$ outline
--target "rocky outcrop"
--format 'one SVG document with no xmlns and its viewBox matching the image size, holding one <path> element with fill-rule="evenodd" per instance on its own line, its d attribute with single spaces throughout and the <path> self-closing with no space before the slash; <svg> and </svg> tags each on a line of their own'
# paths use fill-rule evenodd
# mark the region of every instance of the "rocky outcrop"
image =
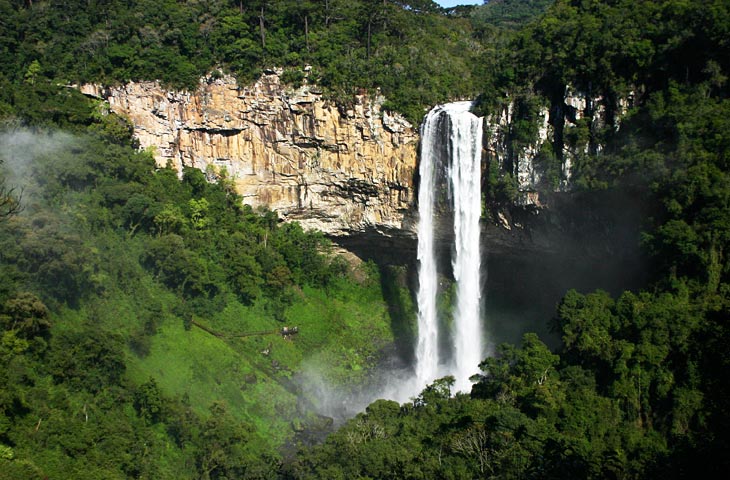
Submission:
<svg viewBox="0 0 730 480">
<path fill-rule="evenodd" d="M 152 150 L 159 166 L 170 165 L 179 170 L 186 166 L 202 169 L 211 179 L 227 174 L 246 203 L 276 210 L 285 220 L 297 220 L 306 228 L 314 228 L 335 236 L 367 231 L 406 234 L 413 231 L 409 213 L 413 200 L 418 134 L 404 118 L 381 109 L 382 99 L 362 94 L 354 98 L 351 106 L 343 107 L 327 100 L 316 88 L 306 85 L 298 89 L 288 88 L 281 83 L 278 71 L 265 73 L 254 85 L 240 85 L 231 77 L 203 79 L 195 92 L 166 90 L 157 82 L 130 83 L 117 87 L 81 86 L 82 93 L 106 100 L 111 111 L 130 120 L 141 147 Z"/>
<path fill-rule="evenodd" d="M 608 126 L 617 131 L 620 125 L 619 119 L 625 114 L 632 98 L 619 99 L 615 106 L 604 96 L 587 94 L 566 86 L 564 92 L 552 100 L 549 106 L 545 105 L 528 115 L 520 117 L 516 110 L 515 99 L 507 99 L 498 110 L 485 118 L 485 145 L 488 161 L 495 161 L 503 172 L 509 172 L 514 179 L 519 193 L 515 201 L 518 206 L 545 206 L 541 193 L 550 192 L 567 192 L 571 190 L 571 181 L 576 160 L 581 154 L 598 153 L 603 147 L 597 134 Z M 530 138 L 526 141 L 524 129 L 530 131 Z"/>
</svg>

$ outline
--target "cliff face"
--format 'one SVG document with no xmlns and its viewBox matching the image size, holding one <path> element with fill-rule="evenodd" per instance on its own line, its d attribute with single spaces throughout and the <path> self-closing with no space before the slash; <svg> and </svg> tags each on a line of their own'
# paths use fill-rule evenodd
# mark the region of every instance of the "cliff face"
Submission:
<svg viewBox="0 0 730 480">
<path fill-rule="evenodd" d="M 409 214 L 413 199 L 418 137 L 412 126 L 401 117 L 381 110 L 381 99 L 361 95 L 346 109 L 326 100 L 317 90 L 306 85 L 295 90 L 282 85 L 277 72 L 269 72 L 253 85 L 241 86 L 232 78 L 206 79 L 195 92 L 169 91 L 154 82 L 131 83 L 117 87 L 81 86 L 82 93 L 107 100 L 111 111 L 128 118 L 134 124 L 134 133 L 142 148 L 152 148 L 159 166 L 171 165 L 181 171 L 183 166 L 200 168 L 212 179 L 225 171 L 247 203 L 277 210 L 285 220 L 298 220 L 306 228 L 315 228 L 332 235 L 344 235 L 367 231 L 408 234 L 414 230 Z"/>
<path fill-rule="evenodd" d="M 401 117 L 381 110 L 381 99 L 360 95 L 347 109 L 326 100 L 313 86 L 292 89 L 281 84 L 278 73 L 270 72 L 252 85 L 240 86 L 230 77 L 203 80 L 195 92 L 169 91 L 154 82 L 131 83 L 117 87 L 82 86 L 83 93 L 107 100 L 110 110 L 129 119 L 142 148 L 152 148 L 158 165 L 201 168 L 211 180 L 225 171 L 248 204 L 276 209 L 284 220 L 297 220 L 306 228 L 319 229 L 365 257 L 396 263 L 415 261 L 415 231 L 416 211 L 414 186 L 417 164 L 418 132 Z M 608 116 L 603 98 L 593 98 L 567 89 L 564 97 L 538 110 L 533 118 L 531 141 L 515 142 L 514 130 L 519 117 L 512 102 L 485 118 L 483 166 L 492 161 L 515 178 L 518 190 L 515 208 L 501 209 L 492 221 L 483 221 L 482 240 L 492 254 L 521 256 L 527 251 L 556 252 L 586 231 L 618 223 L 601 218 L 581 220 L 579 210 L 571 209 L 570 181 L 574 159 L 583 152 L 598 151 L 602 146 L 591 142 L 589 132 L 604 128 L 618 128 L 617 115 Z M 440 242 L 450 246 L 453 227 L 444 218 Z M 542 153 L 545 144 L 555 154 L 551 165 L 546 165 Z M 594 239 L 585 243 L 593 250 L 602 249 L 603 243 Z M 613 109 L 619 115 L 626 102 Z"/>
<path fill-rule="evenodd" d="M 615 104 L 604 96 L 593 96 L 566 86 L 563 95 L 553 99 L 550 105 L 541 107 L 531 114 L 526 122 L 517 113 L 514 101 L 508 101 L 498 110 L 485 118 L 485 147 L 488 161 L 495 161 L 501 170 L 511 173 L 519 193 L 515 203 L 520 206 L 544 206 L 544 200 L 538 192 L 569 192 L 572 186 L 571 181 L 576 161 L 581 155 L 598 153 L 603 147 L 599 141 L 600 132 L 608 129 L 619 130 L 620 118 L 624 115 L 632 99 L 618 99 Z M 530 140 L 525 140 L 525 133 L 516 133 L 519 128 L 525 129 L 524 124 L 529 124 Z"/>
</svg>

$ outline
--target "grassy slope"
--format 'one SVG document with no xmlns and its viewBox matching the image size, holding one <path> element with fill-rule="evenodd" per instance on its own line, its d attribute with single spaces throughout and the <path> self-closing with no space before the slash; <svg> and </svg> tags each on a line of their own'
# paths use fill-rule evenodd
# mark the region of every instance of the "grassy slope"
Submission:
<svg viewBox="0 0 730 480">
<path fill-rule="evenodd" d="M 379 282 L 371 280 L 359 285 L 342 281 L 327 290 L 305 287 L 286 312 L 287 325 L 299 327 L 298 335 L 286 338 L 277 333 L 242 337 L 236 335 L 261 331 L 279 331 L 284 325 L 269 316 L 260 305 L 244 306 L 230 295 L 223 310 L 211 318 L 195 317 L 195 321 L 227 337 L 218 337 L 195 326 L 186 330 L 182 319 L 165 310 L 175 302 L 175 297 L 145 273 L 136 290 L 143 290 L 163 306 L 156 333 L 150 337 L 149 352 L 143 356 L 127 347 L 127 376 L 135 384 L 140 384 L 153 377 L 165 395 L 183 399 L 202 415 L 207 415 L 208 407 L 215 401 L 224 401 L 234 416 L 254 425 L 260 438 L 270 446 L 280 445 L 293 434 L 292 425 L 306 417 L 306 406 L 317 399 L 297 399 L 301 393 L 291 378 L 304 362 L 320 371 L 325 379 L 339 386 L 355 385 L 375 361 L 380 348 L 393 341 L 387 307 L 382 299 Z M 65 309 L 53 320 L 57 330 L 83 328 L 94 320 L 102 329 L 119 333 L 128 343 L 135 331 L 144 327 L 144 320 L 137 315 L 135 306 L 140 300 L 125 292 L 115 291 L 77 311 Z"/>
</svg>

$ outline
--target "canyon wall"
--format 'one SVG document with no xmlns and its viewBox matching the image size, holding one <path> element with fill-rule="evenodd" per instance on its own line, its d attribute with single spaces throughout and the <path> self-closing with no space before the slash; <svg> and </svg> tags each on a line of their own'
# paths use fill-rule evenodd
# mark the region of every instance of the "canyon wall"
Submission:
<svg viewBox="0 0 730 480">
<path fill-rule="evenodd" d="M 318 229 L 337 239 L 338 243 L 366 257 L 394 263 L 415 261 L 415 188 L 419 134 L 404 118 L 381 109 L 383 98 L 358 94 L 347 107 L 328 100 L 316 87 L 306 84 L 296 89 L 282 84 L 278 71 L 269 71 L 253 84 L 241 85 L 229 76 L 203 78 L 195 91 L 172 91 L 155 82 L 134 82 L 112 87 L 82 85 L 82 93 L 107 101 L 109 110 L 130 120 L 140 147 L 151 150 L 159 166 L 201 168 L 211 180 L 226 174 L 247 203 L 276 210 L 284 220 L 296 220 L 306 228 Z M 536 110 L 531 119 L 532 135 L 528 141 L 515 141 L 515 125 L 522 120 L 513 100 L 507 99 L 499 109 L 485 116 L 483 168 L 494 162 L 514 179 L 517 193 L 511 204 L 492 209 L 482 222 L 482 240 L 492 254 L 520 256 L 528 252 L 560 251 L 565 245 L 572 245 L 588 231 L 615 228 L 615 221 L 602 218 L 582 221 L 580 210 L 571 208 L 573 196 L 570 192 L 573 164 L 578 155 L 600 151 L 601 145 L 590 142 L 591 132 L 604 128 L 618 128 L 617 117 L 608 115 L 602 97 L 591 97 L 566 87 L 564 96 Z M 451 245 L 453 226 L 439 218 L 438 244 Z M 543 154 L 546 144 L 555 157 L 547 165 Z M 592 241 L 580 242 L 597 251 L 603 248 Z M 627 105 L 621 101 L 617 109 L 620 115 Z"/>
<path fill-rule="evenodd" d="M 328 100 L 314 87 L 305 85 L 296 89 L 283 85 L 278 72 L 269 71 L 252 85 L 239 85 L 232 77 L 204 78 L 194 92 L 167 90 L 157 82 L 133 82 L 115 87 L 81 86 L 82 93 L 105 100 L 111 111 L 130 120 L 141 147 L 152 151 L 159 166 L 170 165 L 182 172 L 182 167 L 200 168 L 211 179 L 224 175 L 231 179 L 247 204 L 275 209 L 284 220 L 298 220 L 306 228 L 315 228 L 334 236 L 349 235 L 367 231 L 395 235 L 413 235 L 414 227 L 410 214 L 414 196 L 414 175 L 417 159 L 418 133 L 403 117 L 381 110 L 382 98 L 358 94 L 346 108 Z"/>
<path fill-rule="evenodd" d="M 514 201 L 515 205 L 545 207 L 545 194 L 570 192 L 572 188 L 572 178 L 576 164 L 581 156 L 600 153 L 604 146 L 602 142 L 608 131 L 618 131 L 621 119 L 633 101 L 633 95 L 615 100 L 579 91 L 568 85 L 561 94 L 554 95 L 548 105 L 531 106 L 532 112 L 524 112 L 525 107 L 516 105 L 516 100 L 507 97 L 496 110 L 485 116 L 485 162 L 495 161 L 502 172 L 508 172 L 514 180 L 518 194 Z"/>
</svg>

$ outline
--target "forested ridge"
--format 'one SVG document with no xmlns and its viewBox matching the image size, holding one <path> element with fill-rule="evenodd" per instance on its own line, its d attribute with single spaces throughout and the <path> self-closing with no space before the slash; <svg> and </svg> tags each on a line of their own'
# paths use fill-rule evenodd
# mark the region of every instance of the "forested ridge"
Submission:
<svg viewBox="0 0 730 480">
<path fill-rule="evenodd" d="M 309 77 L 340 101 L 345 102 L 362 89 L 380 89 L 392 103 L 391 107 L 419 122 L 424 107 L 445 100 L 451 95 L 476 95 L 478 90 L 474 75 L 481 46 L 470 36 L 471 26 L 468 18 L 445 17 L 441 8 L 430 0 L 390 1 L 353 1 L 337 0 L 315 1 L 282 0 L 274 1 L 138 1 L 10 2 L 6 0 L 0 3 L 0 12 L 5 33 L 0 39 L 0 52 L 4 52 L 0 69 L 7 80 L 21 79 L 25 75 L 42 75 L 58 82 L 96 81 L 102 83 L 117 83 L 130 80 L 155 79 L 175 88 L 195 88 L 201 76 L 216 71 L 234 74 L 244 83 L 256 78 L 263 70 L 278 67 L 286 68 L 285 79 L 295 83 L 303 78 L 305 64 L 314 66 Z"/>
<path fill-rule="evenodd" d="M 0 478 L 719 478 L 727 472 L 730 268 L 727 256 L 730 237 L 730 105 L 726 88 L 730 67 L 730 2 L 723 0 L 558 0 L 546 8 L 546 2 L 509 0 L 445 12 L 430 1 L 327 2 L 319 2 L 0 2 L 0 113 L 4 122 L 0 208 L 0 327 Z M 156 78 L 180 88 L 194 86 L 199 76 L 219 69 L 248 80 L 265 68 L 284 67 L 287 80 L 296 83 L 305 64 L 313 65 L 318 83 L 343 102 L 358 89 L 381 89 L 394 108 L 417 120 L 427 105 L 480 92 L 485 114 L 508 97 L 517 107 L 511 142 L 532 141 L 538 107 L 558 105 L 568 86 L 599 96 L 620 117 L 620 128 L 579 123 L 566 129 L 553 147 L 540 153 L 546 162 L 559 160 L 561 143 L 589 144 L 575 165 L 572 190 L 631 192 L 650 206 L 641 241 L 651 269 L 645 288 L 613 297 L 607 293 L 568 291 L 549 322 L 562 341 L 553 352 L 535 335 L 526 333 L 520 346 L 504 345 L 483 362 L 471 394 L 452 394 L 450 377 L 438 380 L 406 405 L 380 399 L 317 445 L 311 441 L 330 426 L 300 403 L 297 374 L 310 361 L 326 365 L 334 385 L 363 383 L 379 355 L 412 320 L 413 307 L 400 271 L 350 265 L 329 253 L 328 241 L 293 224 L 279 224 L 275 212 L 253 211 L 232 190 L 224 172 L 156 168 L 149 152 L 136 151 L 129 125 L 66 85 L 82 81 L 112 82 Z M 510 196 L 510 174 L 491 167 L 486 201 L 503 205 Z M 295 324 L 308 333 L 294 340 L 278 334 L 240 339 L 241 333 L 279 330 Z"/>
</svg>

